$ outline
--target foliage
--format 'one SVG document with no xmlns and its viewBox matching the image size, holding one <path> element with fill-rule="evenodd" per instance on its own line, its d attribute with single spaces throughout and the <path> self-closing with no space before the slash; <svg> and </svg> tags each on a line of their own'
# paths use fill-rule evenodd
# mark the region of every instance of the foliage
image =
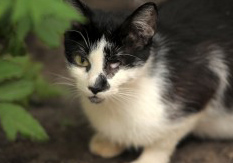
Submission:
<svg viewBox="0 0 233 163">
<path fill-rule="evenodd" d="M 48 136 L 45 131 L 40 125 L 24 108 L 28 106 L 29 102 L 34 96 L 41 98 L 51 97 L 55 95 L 62 94 L 60 90 L 51 86 L 40 73 L 42 68 L 41 64 L 33 62 L 30 58 L 27 52 L 27 47 L 25 39 L 29 33 L 33 33 L 43 42 L 50 47 L 56 47 L 60 45 L 61 39 L 64 31 L 68 29 L 72 21 L 78 21 L 84 23 L 85 19 L 82 15 L 78 14 L 75 9 L 65 2 L 61 0 L 39 0 L 35 1 L 31 0 L 0 0 L 0 118 L 2 127 L 5 132 L 8 139 L 11 140 L 16 140 L 18 132 L 25 137 L 39 141 L 47 140 Z"/>
<path fill-rule="evenodd" d="M 18 132 L 22 134 L 23 136 L 31 138 L 32 140 L 36 140 L 40 141 L 49 139 L 46 133 L 36 120 L 20 106 L 27 106 L 31 97 L 35 94 L 39 97 L 44 98 L 49 97 L 60 94 L 60 90 L 53 87 L 47 82 L 44 80 L 43 76 L 39 74 L 43 65 L 31 61 L 28 56 L 21 56 L 19 57 L 7 57 L 0 60 L 0 113 L 1 123 L 4 130 L 9 140 L 15 140 Z"/>
<path fill-rule="evenodd" d="M 16 55 L 23 54 L 25 53 L 25 49 L 20 45 L 24 44 L 24 39 L 29 32 L 33 32 L 46 44 L 51 47 L 55 47 L 59 46 L 61 37 L 65 30 L 69 28 L 71 20 L 78 20 L 84 23 L 85 18 L 76 12 L 75 9 L 63 1 L 59 0 L 39 0 L 35 1 L 29 0 L 0 0 L 0 38 L 2 37 L 6 43 L 6 47 L 1 50 L 5 52 L 3 53 L 8 53 Z"/>
<path fill-rule="evenodd" d="M 43 141 L 48 139 L 48 136 L 44 130 L 36 120 L 28 113 L 24 110 L 21 106 L 9 103 L 0 103 L 0 111 L 1 121 L 3 128 L 4 129 L 9 140 L 15 140 L 18 132 L 22 134 L 22 136 L 31 138 L 33 140 L 39 141 Z M 14 118 L 14 119 L 12 118 L 13 116 Z"/>
</svg>

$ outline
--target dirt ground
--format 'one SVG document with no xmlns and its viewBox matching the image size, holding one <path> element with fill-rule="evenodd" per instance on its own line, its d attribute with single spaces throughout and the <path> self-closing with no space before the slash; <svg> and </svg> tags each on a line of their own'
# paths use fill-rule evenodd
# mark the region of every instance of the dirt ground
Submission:
<svg viewBox="0 0 233 163">
<path fill-rule="evenodd" d="M 83 116 L 77 100 L 72 95 L 68 95 L 65 97 L 47 100 L 32 106 L 30 110 L 33 116 L 37 118 L 46 129 L 50 137 L 50 141 L 46 143 L 34 143 L 27 140 L 20 139 L 13 143 L 7 141 L 1 129 L 0 132 L 0 163 L 119 163 L 128 162 L 136 158 L 141 153 L 136 151 L 130 150 L 118 157 L 111 159 L 103 159 L 99 157 L 91 155 L 88 150 L 88 142 L 93 132 Z M 225 141 L 203 140 L 191 137 L 189 137 L 182 142 L 178 147 L 172 159 L 171 163 L 233 163 L 233 141 Z M 63 51 L 63 47 L 53 50 L 49 50 L 33 39 L 30 42 L 30 48 L 34 55 L 35 60 L 43 62 L 45 64 L 44 73 L 46 77 L 54 83 L 58 82 L 63 80 L 55 74 L 67 76 Z M 108 0 L 99 0 L 97 5 L 90 0 L 88 0 L 88 3 L 95 7 L 99 8 L 98 4 L 103 4 Z M 117 6 L 112 5 L 112 8 L 119 8 Z"/>
</svg>

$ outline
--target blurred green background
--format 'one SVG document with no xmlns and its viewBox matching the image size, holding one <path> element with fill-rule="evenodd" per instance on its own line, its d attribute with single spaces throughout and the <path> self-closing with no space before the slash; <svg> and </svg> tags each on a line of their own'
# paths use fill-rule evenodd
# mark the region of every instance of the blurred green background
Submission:
<svg viewBox="0 0 233 163">
<path fill-rule="evenodd" d="M 61 43 L 63 34 L 70 26 L 72 21 L 78 21 L 84 24 L 85 18 L 81 15 L 68 3 L 62 0 L 0 0 L 0 118 L 2 127 L 8 139 L 12 141 L 16 140 L 17 134 L 19 133 L 24 137 L 26 137 L 36 141 L 44 141 L 48 139 L 48 136 L 37 120 L 32 117 L 27 111 L 30 101 L 37 99 L 50 98 L 54 96 L 62 95 L 62 90 L 48 83 L 41 74 L 42 64 L 34 61 L 30 58 L 28 47 L 26 40 L 29 35 L 34 35 L 46 45 L 51 48 L 57 48 Z"/>
</svg>

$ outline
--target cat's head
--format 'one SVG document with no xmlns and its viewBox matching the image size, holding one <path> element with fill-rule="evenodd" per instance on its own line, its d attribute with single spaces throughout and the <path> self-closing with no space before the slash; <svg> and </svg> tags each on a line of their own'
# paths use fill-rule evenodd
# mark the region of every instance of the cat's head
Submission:
<svg viewBox="0 0 233 163">
<path fill-rule="evenodd" d="M 72 75 L 76 80 L 78 88 L 87 99 L 88 97 L 92 103 L 99 103 L 111 97 L 124 91 L 124 86 L 134 81 L 140 77 L 146 64 L 150 54 L 149 52 L 152 39 L 156 32 L 157 14 L 157 9 L 155 3 L 147 3 L 141 6 L 121 22 L 121 17 L 112 18 L 112 16 L 107 14 L 96 14 L 85 5 L 78 0 L 73 0 L 73 4 L 77 7 L 80 12 L 88 18 L 88 22 L 85 24 L 79 24 L 77 23 L 72 26 L 72 29 L 67 31 L 65 35 L 65 52 L 69 65 L 69 69 Z"/>
</svg>

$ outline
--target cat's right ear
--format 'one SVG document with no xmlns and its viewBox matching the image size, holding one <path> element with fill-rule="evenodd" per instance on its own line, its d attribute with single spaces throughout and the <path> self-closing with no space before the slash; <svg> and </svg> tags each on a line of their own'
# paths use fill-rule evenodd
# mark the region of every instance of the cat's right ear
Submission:
<svg viewBox="0 0 233 163">
<path fill-rule="evenodd" d="M 81 14 L 86 18 L 86 21 L 84 23 L 76 22 L 77 21 L 72 22 L 71 28 L 65 32 L 64 44 L 65 46 L 65 53 L 67 58 L 70 63 L 73 63 L 72 53 L 75 51 L 77 51 L 77 42 L 81 43 L 85 40 L 82 39 L 89 36 L 86 36 L 87 32 L 87 29 L 92 26 L 92 14 L 93 16 L 91 9 L 85 4 L 79 0 L 68 0 L 69 3 Z M 85 41 L 84 44 L 85 46 Z"/>
<path fill-rule="evenodd" d="M 141 6 L 130 15 L 123 23 L 119 29 L 118 34 L 121 38 L 122 42 L 122 44 L 126 46 L 127 49 L 131 50 L 142 49 L 151 42 L 152 38 L 156 34 L 157 30 L 157 25 L 158 13 L 156 4 L 151 2 L 148 2 Z"/>
<path fill-rule="evenodd" d="M 91 18 L 93 14 L 90 8 L 84 3 L 79 0 L 70 0 L 70 2 L 82 15 L 86 17 L 88 23 L 89 22 L 91 21 Z M 76 24 L 75 22 L 74 25 Z"/>
</svg>

